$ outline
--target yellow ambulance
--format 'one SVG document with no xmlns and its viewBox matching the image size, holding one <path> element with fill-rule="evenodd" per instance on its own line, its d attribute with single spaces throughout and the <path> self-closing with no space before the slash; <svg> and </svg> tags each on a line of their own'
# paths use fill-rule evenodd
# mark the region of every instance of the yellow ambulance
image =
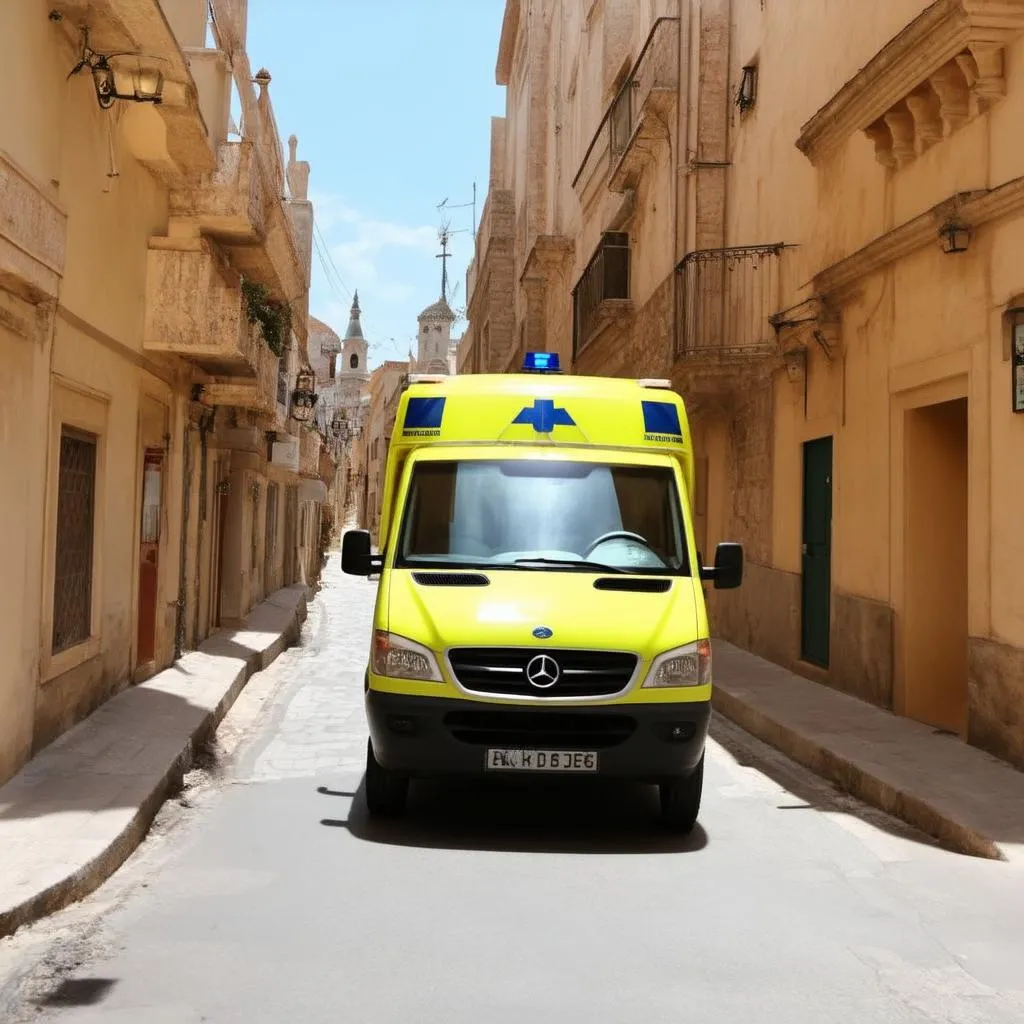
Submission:
<svg viewBox="0 0 1024 1024">
<path fill-rule="evenodd" d="M 712 685 L 711 650 L 702 579 L 721 589 L 741 585 L 743 548 L 730 542 L 718 545 L 713 567 L 701 567 L 692 522 L 694 455 L 684 403 L 667 382 L 561 375 L 554 353 L 528 353 L 521 374 L 414 377 L 400 399 L 385 474 L 377 553 L 366 531 L 348 531 L 343 538 L 342 567 L 345 573 L 379 578 L 365 696 L 370 727 L 364 793 L 371 816 L 401 814 L 411 778 L 452 775 L 509 777 L 606 776 L 659 785 L 663 820 L 673 829 L 691 831 L 699 814 Z"/>
</svg>

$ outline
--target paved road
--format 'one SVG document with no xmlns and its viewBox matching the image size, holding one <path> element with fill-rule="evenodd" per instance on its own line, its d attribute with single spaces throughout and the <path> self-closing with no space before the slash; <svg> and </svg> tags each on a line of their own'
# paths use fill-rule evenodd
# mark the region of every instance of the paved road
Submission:
<svg viewBox="0 0 1024 1024">
<path fill-rule="evenodd" d="M 893 1024 L 897 1022 L 1015 1022 L 1024 1021 L 1024 875 L 1007 866 L 946 854 L 886 818 L 850 801 L 726 723 L 717 723 L 707 770 L 702 829 L 684 843 L 658 832 L 654 792 L 631 788 L 489 790 L 474 786 L 419 787 L 409 820 L 384 827 L 367 822 L 359 790 L 366 730 L 361 703 L 361 677 L 370 626 L 372 584 L 341 577 L 332 561 L 299 646 L 251 684 L 224 731 L 251 735 L 227 766 L 211 765 L 162 815 L 149 841 L 112 881 L 86 902 L 0 945 L 0 1021 L 183 1023 L 200 1022 L 487 1022 L 712 1022 L 724 1024 Z"/>
</svg>

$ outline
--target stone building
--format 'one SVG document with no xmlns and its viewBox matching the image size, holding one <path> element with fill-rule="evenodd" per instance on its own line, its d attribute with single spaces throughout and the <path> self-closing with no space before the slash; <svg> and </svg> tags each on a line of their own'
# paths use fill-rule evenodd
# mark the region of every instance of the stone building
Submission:
<svg viewBox="0 0 1024 1024">
<path fill-rule="evenodd" d="M 1015 130 L 1024 102 L 1024 4 L 1018 0 L 804 0 L 784 5 L 721 0 L 507 0 L 497 59 L 497 81 L 507 87 L 506 117 L 492 120 L 490 188 L 467 281 L 470 326 L 459 354 L 460 370 L 514 369 L 526 347 L 557 351 L 574 372 L 671 378 L 691 410 L 699 472 L 694 502 L 700 548 L 709 553 L 720 539 L 742 540 L 748 555 L 744 587 L 712 598 L 717 633 L 812 678 L 954 734 L 1024 767 L 1024 588 L 1015 582 L 1024 565 L 1016 502 L 1024 493 L 1019 457 L 1024 425 L 1024 240 L 1024 149 Z"/>
<path fill-rule="evenodd" d="M 336 466 L 335 484 L 331 491 L 331 502 L 336 520 L 340 523 L 358 515 L 358 497 L 363 487 L 362 473 L 352 457 L 361 435 L 364 409 L 363 399 L 370 377 L 368 367 L 368 344 L 363 334 L 358 296 L 356 291 L 345 336 L 342 340 L 330 327 L 311 317 L 310 340 L 311 361 L 317 376 L 317 390 L 319 397 L 316 408 L 316 420 L 321 433 L 332 453 Z"/>
<path fill-rule="evenodd" d="M 245 2 L 234 0 L 200 0 L 21 0 L 0 5 L 0 77 L 11 99 L 0 122 L 0 470 L 0 557 L 7 569 L 0 601 L 0 780 L 118 690 L 165 667 L 219 625 L 237 621 L 274 589 L 315 573 L 315 508 L 320 490 L 319 437 L 301 429 L 291 412 L 297 372 L 305 366 L 312 209 L 305 192 L 309 166 L 293 157 L 285 165 L 269 95 L 269 73 L 252 74 L 245 53 Z M 241 124 L 230 132 L 232 101 L 241 111 Z"/>
</svg>

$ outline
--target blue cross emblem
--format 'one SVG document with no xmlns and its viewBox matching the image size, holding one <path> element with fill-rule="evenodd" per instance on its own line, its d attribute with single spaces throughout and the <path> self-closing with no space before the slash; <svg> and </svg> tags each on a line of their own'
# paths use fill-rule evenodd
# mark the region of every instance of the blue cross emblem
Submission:
<svg viewBox="0 0 1024 1024">
<path fill-rule="evenodd" d="M 565 408 L 556 408 L 553 400 L 545 399 L 537 399 L 532 406 L 528 406 L 519 412 L 513 421 L 514 424 L 528 424 L 532 426 L 537 433 L 550 434 L 555 426 L 575 426 L 575 422 L 571 416 Z"/>
</svg>

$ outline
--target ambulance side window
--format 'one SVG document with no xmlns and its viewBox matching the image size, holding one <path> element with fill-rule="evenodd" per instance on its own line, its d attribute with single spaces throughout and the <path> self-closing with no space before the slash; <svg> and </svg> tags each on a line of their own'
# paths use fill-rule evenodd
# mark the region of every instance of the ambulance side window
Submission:
<svg viewBox="0 0 1024 1024">
<path fill-rule="evenodd" d="M 449 552 L 449 538 L 454 497 L 455 469 L 452 463 L 435 464 L 421 464 L 416 468 L 413 485 L 408 498 L 409 519 L 405 537 L 403 554 L 445 554 Z"/>
<path fill-rule="evenodd" d="M 615 483 L 623 529 L 643 536 L 652 550 L 666 563 L 678 568 L 686 564 L 685 551 L 677 502 L 674 498 L 674 488 L 666 487 L 663 479 L 646 469 L 620 466 L 615 469 Z M 682 559 L 677 553 L 683 553 Z"/>
</svg>

